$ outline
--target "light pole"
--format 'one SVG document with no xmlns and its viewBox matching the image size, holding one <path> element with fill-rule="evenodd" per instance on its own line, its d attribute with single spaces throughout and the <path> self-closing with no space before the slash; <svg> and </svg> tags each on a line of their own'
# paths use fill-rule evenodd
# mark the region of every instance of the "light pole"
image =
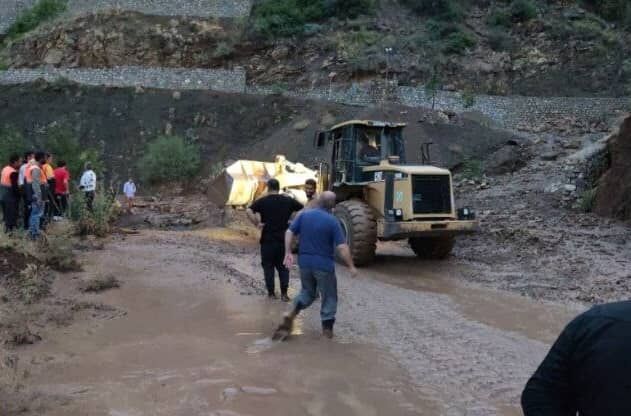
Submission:
<svg viewBox="0 0 631 416">
<path fill-rule="evenodd" d="M 332 72 L 328 74 L 329 82 L 329 89 L 328 93 L 329 99 L 330 101 L 332 94 L 332 85 L 333 81 L 337 74 L 336 72 Z"/>
<path fill-rule="evenodd" d="M 384 49 L 386 56 L 386 64 L 385 83 L 384 87 L 382 103 L 385 103 L 388 97 L 389 92 L 389 82 L 388 80 L 389 76 L 390 56 L 393 52 L 393 48 L 391 47 L 385 47 Z"/>
</svg>

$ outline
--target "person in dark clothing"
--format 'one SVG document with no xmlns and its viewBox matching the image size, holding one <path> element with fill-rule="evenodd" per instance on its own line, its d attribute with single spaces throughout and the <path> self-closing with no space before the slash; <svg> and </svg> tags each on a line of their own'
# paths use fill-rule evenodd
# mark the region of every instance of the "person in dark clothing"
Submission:
<svg viewBox="0 0 631 416">
<path fill-rule="evenodd" d="M 19 177 L 19 170 L 21 162 L 19 155 L 15 154 L 9 158 L 9 164 L 2 169 L 0 173 L 0 202 L 2 206 L 3 217 L 5 228 L 5 232 L 9 233 L 17 227 L 20 195 L 18 183 Z"/>
<path fill-rule="evenodd" d="M 526 385 L 522 395 L 522 406 L 525 416 L 577 416 L 614 416 L 631 415 L 631 301 L 624 301 L 596 306 L 574 319 L 563 331 L 539 367 Z"/>
<path fill-rule="evenodd" d="M 269 298 L 275 298 L 275 270 L 278 271 L 281 290 L 281 299 L 286 302 L 290 300 L 287 293 L 289 282 L 289 270 L 282 264 L 285 256 L 284 237 L 292 215 L 302 209 L 304 206 L 291 197 L 279 194 L 280 189 L 279 182 L 275 179 L 270 179 L 267 183 L 268 194 L 254 202 L 247 210 L 248 217 L 253 224 L 262 230 L 260 239 L 261 249 L 261 261 Z"/>
<path fill-rule="evenodd" d="M 28 151 L 24 153 L 22 165 L 20 166 L 18 178 L 18 185 L 20 189 L 21 194 L 22 206 L 23 227 L 25 230 L 29 230 L 30 212 L 31 208 L 29 198 L 28 200 L 27 190 L 25 184 L 25 173 L 28 166 L 33 161 L 35 153 L 34 151 Z"/>
</svg>

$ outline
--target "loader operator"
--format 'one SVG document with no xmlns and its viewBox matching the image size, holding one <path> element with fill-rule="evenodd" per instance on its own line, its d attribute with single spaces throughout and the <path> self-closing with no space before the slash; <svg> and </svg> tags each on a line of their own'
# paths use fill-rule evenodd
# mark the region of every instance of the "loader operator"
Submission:
<svg viewBox="0 0 631 416">
<path fill-rule="evenodd" d="M 380 162 L 381 156 L 380 152 L 377 146 L 377 142 L 374 134 L 364 133 L 361 142 L 361 146 L 359 152 L 359 160 L 369 164 L 377 164 Z"/>
<path fill-rule="evenodd" d="M 303 208 L 302 204 L 288 196 L 280 194 L 280 185 L 277 179 L 269 179 L 267 183 L 268 194 L 255 201 L 247 210 L 247 216 L 254 225 L 261 230 L 261 262 L 264 274 L 265 282 L 269 298 L 276 298 L 275 287 L 275 270 L 278 271 L 281 290 L 281 299 L 285 302 L 291 301 L 287 293 L 289 282 L 289 270 L 284 266 L 283 262 L 285 255 L 284 237 L 292 216 Z"/>
</svg>

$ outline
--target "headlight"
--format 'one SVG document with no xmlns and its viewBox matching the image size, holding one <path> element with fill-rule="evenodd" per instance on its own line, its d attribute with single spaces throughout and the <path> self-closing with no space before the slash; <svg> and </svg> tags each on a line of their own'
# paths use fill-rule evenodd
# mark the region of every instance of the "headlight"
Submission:
<svg viewBox="0 0 631 416">
<path fill-rule="evenodd" d="M 400 209 L 396 209 L 396 213 L 395 211 L 396 216 L 397 216 L 401 217 L 403 214 L 402 210 Z"/>
</svg>

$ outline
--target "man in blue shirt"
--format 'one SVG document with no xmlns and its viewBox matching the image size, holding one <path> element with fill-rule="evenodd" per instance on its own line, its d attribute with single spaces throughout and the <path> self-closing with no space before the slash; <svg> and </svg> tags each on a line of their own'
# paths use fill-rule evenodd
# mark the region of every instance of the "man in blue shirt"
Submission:
<svg viewBox="0 0 631 416">
<path fill-rule="evenodd" d="M 274 335 L 274 339 L 284 339 L 289 335 L 295 318 L 301 310 L 308 308 L 316 298 L 316 290 L 319 290 L 322 301 L 321 310 L 321 316 L 323 335 L 328 338 L 332 338 L 337 308 L 337 282 L 335 272 L 335 250 L 337 249 L 341 257 L 349 268 L 353 277 L 358 273 L 353 263 L 349 248 L 339 222 L 330 212 L 335 206 L 336 198 L 333 192 L 328 191 L 323 193 L 318 200 L 317 208 L 305 211 L 292 223 L 285 235 L 285 250 L 286 254 L 284 263 L 288 268 L 292 266 L 294 260 L 290 248 L 294 234 L 299 236 L 299 254 L 298 263 L 300 268 L 301 284 L 301 292 L 295 300 L 292 311 L 288 313 Z"/>
</svg>

